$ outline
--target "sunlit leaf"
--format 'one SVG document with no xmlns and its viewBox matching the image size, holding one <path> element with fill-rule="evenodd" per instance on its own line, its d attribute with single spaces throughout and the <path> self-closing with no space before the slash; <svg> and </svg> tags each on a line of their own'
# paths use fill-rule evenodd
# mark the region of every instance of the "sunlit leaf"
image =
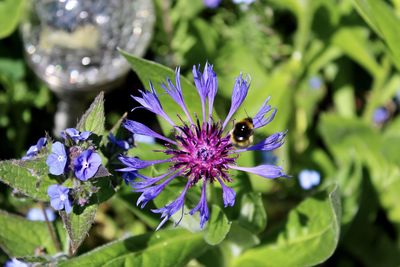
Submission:
<svg viewBox="0 0 400 267">
<path fill-rule="evenodd" d="M 290 212 L 282 230 L 278 232 L 276 236 L 271 236 L 259 246 L 248 250 L 234 261 L 234 266 L 250 266 L 254 267 L 275 266 L 313 266 L 323 262 L 331 256 L 336 248 L 339 238 L 341 208 L 340 205 L 338 188 L 335 186 L 328 191 L 320 193 L 303 201 L 299 206 Z"/>
<path fill-rule="evenodd" d="M 153 232 L 143 235 L 128 238 L 116 241 L 106 245 L 73 259 L 60 263 L 59 267 L 66 266 L 70 267 L 77 266 L 130 266 L 141 267 L 153 266 L 166 267 L 170 266 L 173 267 L 184 266 L 188 263 L 190 259 L 194 258 L 202 254 L 208 247 L 203 240 L 201 233 L 191 233 L 182 229 L 177 229 L 173 230 L 165 230 L 157 232 Z"/>
<path fill-rule="evenodd" d="M 0 39 L 6 37 L 12 33 L 15 29 L 17 26 L 21 16 L 25 2 L 24 0 L 4 0 L 0 1 Z"/>
</svg>

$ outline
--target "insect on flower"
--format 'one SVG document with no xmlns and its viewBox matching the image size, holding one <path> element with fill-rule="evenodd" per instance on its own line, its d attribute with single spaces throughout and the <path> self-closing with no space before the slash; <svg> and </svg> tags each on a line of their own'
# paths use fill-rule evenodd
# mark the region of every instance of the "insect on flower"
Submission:
<svg viewBox="0 0 400 267">
<path fill-rule="evenodd" d="M 231 142 L 237 146 L 240 147 L 246 147 L 253 143 L 253 140 L 254 126 L 252 118 L 248 117 L 236 123 L 235 123 L 234 127 L 231 132 Z"/>
<path fill-rule="evenodd" d="M 200 182 L 202 187 L 200 199 L 197 205 L 188 213 L 192 215 L 198 211 L 200 215 L 200 225 L 202 229 L 209 218 L 206 195 L 207 185 L 218 182 L 222 187 L 224 207 L 233 206 L 235 202 L 236 192 L 225 184 L 234 181 L 229 170 L 237 170 L 252 173 L 270 179 L 286 176 L 281 167 L 269 164 L 263 164 L 255 167 L 238 166 L 236 161 L 240 153 L 247 151 L 271 151 L 279 147 L 283 144 L 286 132 L 278 132 L 266 138 L 254 145 L 236 147 L 231 137 L 231 130 L 226 128 L 232 117 L 244 101 L 250 86 L 249 79 L 245 78 L 240 74 L 235 83 L 233 90 L 230 109 L 224 121 L 216 121 L 212 116 L 214 101 L 217 93 L 218 81 L 212 65 L 206 63 L 203 74 L 199 67 L 193 66 L 193 73 L 195 85 L 199 94 L 202 108 L 201 118 L 192 117 L 184 100 L 180 83 L 180 68 L 176 70 L 175 84 L 168 78 L 162 87 L 166 92 L 181 108 L 186 117 L 186 121 L 177 114 L 182 124 L 176 125 L 163 108 L 153 86 L 150 82 L 150 91 L 141 91 L 141 97 L 132 97 L 144 108 L 160 116 L 165 120 L 175 129 L 174 138 L 171 139 L 155 132 L 143 124 L 132 120 L 125 120 L 123 126 L 134 134 L 146 135 L 163 141 L 165 145 L 164 152 L 169 158 L 161 160 L 144 160 L 134 157 L 122 156 L 118 158 L 124 166 L 120 171 L 135 177 L 130 183 L 135 192 L 142 192 L 137 202 L 142 208 L 150 201 L 157 197 L 171 181 L 180 177 L 186 181 L 186 185 L 176 199 L 162 208 L 151 210 L 155 213 L 160 213 L 162 220 L 157 230 L 173 215 L 181 209 L 183 214 L 185 195 L 188 190 Z M 266 125 L 272 121 L 277 111 L 268 104 L 269 98 L 267 98 L 251 122 L 251 134 L 248 133 L 244 139 L 249 139 L 253 131 Z M 156 164 L 169 164 L 168 172 L 156 177 L 149 177 L 141 174 L 140 170 Z"/>
</svg>

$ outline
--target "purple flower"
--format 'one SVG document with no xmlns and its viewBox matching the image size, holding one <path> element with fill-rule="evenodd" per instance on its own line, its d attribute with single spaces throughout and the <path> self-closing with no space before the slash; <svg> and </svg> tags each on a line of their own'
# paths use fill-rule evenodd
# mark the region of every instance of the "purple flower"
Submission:
<svg viewBox="0 0 400 267">
<path fill-rule="evenodd" d="M 380 107 L 376 109 L 375 110 L 373 114 L 373 122 L 376 124 L 382 124 L 386 122 L 389 119 L 390 115 L 389 111 L 384 107 Z"/>
<path fill-rule="evenodd" d="M 82 152 L 74 161 L 74 169 L 75 175 L 78 179 L 82 181 L 86 181 L 90 178 L 91 178 L 95 175 L 101 164 L 101 159 L 100 155 L 94 152 L 90 149 L 87 150 Z"/>
<path fill-rule="evenodd" d="M 302 170 L 299 175 L 299 179 L 300 185 L 304 190 L 308 190 L 315 186 L 319 185 L 320 181 L 320 173 L 314 170 L 309 170 L 305 169 L 307 170 Z"/>
<path fill-rule="evenodd" d="M 43 137 L 38 140 L 36 145 L 30 146 L 30 147 L 26 153 L 26 154 L 22 159 L 22 160 L 26 160 L 31 159 L 38 154 L 39 151 L 46 145 L 47 141 L 48 140 L 44 137 Z"/>
<path fill-rule="evenodd" d="M 28 220 L 33 221 L 44 221 L 46 220 L 42 209 L 36 208 L 33 208 L 29 209 L 27 214 L 26 217 Z M 51 208 L 46 208 L 45 210 L 47 217 L 49 221 L 54 221 L 56 217 L 55 213 L 54 212 Z"/>
<path fill-rule="evenodd" d="M 218 7 L 220 4 L 222 0 L 203 0 L 205 6 L 209 8 L 213 8 L 211 9 Z"/>
<path fill-rule="evenodd" d="M 46 161 L 47 166 L 48 165 L 49 169 L 49 173 L 55 175 L 60 175 L 64 173 L 65 168 L 67 161 L 67 156 L 64 145 L 60 142 L 56 142 L 52 144 L 52 148 L 51 152 L 52 152 L 48 157 Z"/>
<path fill-rule="evenodd" d="M 22 261 L 17 260 L 16 258 L 13 258 L 9 260 L 5 263 L 4 267 L 28 267 L 31 266 L 26 263 Z"/>
<path fill-rule="evenodd" d="M 65 139 L 70 138 L 76 143 L 80 142 L 78 141 L 83 141 L 87 140 L 91 133 L 92 132 L 88 131 L 81 132 L 74 128 L 67 128 L 65 131 L 61 132 L 61 136 Z"/>
<path fill-rule="evenodd" d="M 50 198 L 50 203 L 52 208 L 56 210 L 61 210 L 65 209 L 66 213 L 70 213 L 72 209 L 72 204 L 69 195 L 69 189 L 61 185 L 56 184 L 54 185 L 50 185 L 48 188 L 47 192 Z"/>
<path fill-rule="evenodd" d="M 126 141 L 124 140 L 120 140 L 116 139 L 114 135 L 111 132 L 108 136 L 108 138 L 110 141 L 110 142 L 114 144 L 118 147 L 124 150 L 128 150 L 130 148 L 130 144 Z"/>
<path fill-rule="evenodd" d="M 222 188 L 224 207 L 233 206 L 235 202 L 236 192 L 226 184 L 233 180 L 230 171 L 235 170 L 243 171 L 255 174 L 265 178 L 272 179 L 280 177 L 287 177 L 282 168 L 271 164 L 264 164 L 254 167 L 237 166 L 237 159 L 243 151 L 271 151 L 280 147 L 284 142 L 286 131 L 276 133 L 247 148 L 236 148 L 230 139 L 230 129 L 226 129 L 235 113 L 246 97 L 250 84 L 249 80 L 240 74 L 234 86 L 232 95 L 231 106 L 227 116 L 223 121 L 215 121 L 212 117 L 212 112 L 217 89 L 217 77 L 211 65 L 207 63 L 202 74 L 199 67 L 193 67 L 193 74 L 202 107 L 202 121 L 197 117 L 195 123 L 185 104 L 179 79 L 179 68 L 176 72 L 175 85 L 169 78 L 163 88 L 182 109 L 184 116 L 177 115 L 183 123 L 176 125 L 165 113 L 153 87 L 151 93 L 151 102 L 155 103 L 152 111 L 164 118 L 175 129 L 174 138 L 168 138 L 155 132 L 139 122 L 128 120 L 123 121 L 123 126 L 134 134 L 146 135 L 163 141 L 165 146 L 164 153 L 170 157 L 162 160 L 145 160 L 134 157 L 121 156 L 119 159 L 125 167 L 118 170 L 127 175 L 135 176 L 128 181 L 136 192 L 142 192 L 137 204 L 143 208 L 147 203 L 157 197 L 170 182 L 178 177 L 185 179 L 186 185 L 178 198 L 162 208 L 152 211 L 161 214 L 162 221 L 157 229 L 161 227 L 173 214 L 181 210 L 183 215 L 185 195 L 188 190 L 199 182 L 202 184 L 201 196 L 197 205 L 190 212 L 191 216 L 198 211 L 200 215 L 200 225 L 202 229 L 209 218 L 209 212 L 207 204 L 206 190 L 208 184 L 218 182 Z M 254 127 L 259 128 L 263 127 L 272 121 L 276 113 L 276 109 L 272 108 L 268 103 L 268 97 L 254 117 Z M 158 164 L 169 164 L 169 171 L 157 177 L 148 177 L 140 174 L 140 170 Z"/>
</svg>

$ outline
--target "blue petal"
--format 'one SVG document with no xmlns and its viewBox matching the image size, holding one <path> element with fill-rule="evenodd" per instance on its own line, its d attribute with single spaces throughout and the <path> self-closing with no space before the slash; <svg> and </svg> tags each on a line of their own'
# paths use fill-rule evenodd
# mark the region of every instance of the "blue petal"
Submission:
<svg viewBox="0 0 400 267">
<path fill-rule="evenodd" d="M 236 194 L 234 190 L 228 187 L 222 182 L 220 178 L 217 178 L 217 179 L 221 185 L 223 192 L 223 196 L 224 206 L 226 207 L 231 206 L 231 207 L 233 206 L 235 202 Z"/>
<path fill-rule="evenodd" d="M 140 158 L 132 157 L 121 156 L 117 158 L 128 168 L 119 169 L 119 171 L 132 171 L 142 169 L 152 165 L 168 162 L 172 161 L 170 160 L 172 159 L 158 160 L 151 160 L 147 161 L 139 159 Z"/>
<path fill-rule="evenodd" d="M 189 213 L 192 215 L 196 212 L 199 211 L 200 215 L 200 227 L 203 228 L 205 223 L 208 221 L 209 217 L 209 211 L 207 203 L 206 192 L 206 181 L 203 182 L 201 197 L 196 207 L 192 209 Z"/>
<path fill-rule="evenodd" d="M 62 201 L 58 198 L 55 198 L 50 200 L 51 207 L 55 209 L 56 210 L 62 210 L 64 207 L 64 202 Z"/>
<path fill-rule="evenodd" d="M 178 198 L 174 201 L 168 204 L 164 207 L 159 209 L 155 209 L 151 212 L 157 213 L 161 213 L 161 218 L 163 218 L 163 219 L 156 229 L 156 231 L 160 229 L 170 217 L 174 214 L 179 210 L 182 209 L 182 214 L 181 219 L 183 215 L 184 201 L 185 195 L 189 187 L 190 183 L 191 182 L 188 182 Z M 180 220 L 175 224 L 179 224 Z"/>
<path fill-rule="evenodd" d="M 64 203 L 65 212 L 68 214 L 72 211 L 72 205 L 70 200 L 69 199 L 69 198 L 65 200 Z"/>
<path fill-rule="evenodd" d="M 278 166 L 264 164 L 266 165 L 261 165 L 254 167 L 244 167 L 234 166 L 230 165 L 229 167 L 233 169 L 239 170 L 251 173 L 258 175 L 262 177 L 271 179 L 281 177 L 288 177 L 284 172 L 282 168 Z"/>
<path fill-rule="evenodd" d="M 250 85 L 250 83 L 249 78 L 244 79 L 242 78 L 242 74 L 240 74 L 240 75 L 236 80 L 232 94 L 231 105 L 229 112 L 223 124 L 223 129 L 225 128 L 227 124 L 230 120 L 233 115 L 243 102 L 247 95 Z"/>
<path fill-rule="evenodd" d="M 261 151 L 270 151 L 274 150 L 278 148 L 284 143 L 284 139 L 287 133 L 287 131 L 283 132 L 280 132 L 273 134 L 255 145 L 242 149 L 235 150 L 235 152 L 250 151 L 256 151 L 254 150 Z"/>
<path fill-rule="evenodd" d="M 88 138 L 92 133 L 89 131 L 83 131 L 85 132 L 81 132 L 79 136 L 79 140 L 83 141 L 88 139 Z"/>
<path fill-rule="evenodd" d="M 96 173 L 101 164 L 101 159 L 100 155 L 94 152 L 92 151 L 94 150 L 88 149 L 90 150 L 83 151 L 74 161 L 74 165 L 75 175 L 78 179 L 82 181 L 86 181 L 94 176 Z M 87 167 L 84 166 L 87 165 Z"/>
<path fill-rule="evenodd" d="M 62 155 L 62 156 L 66 157 L 65 146 L 61 143 L 57 141 L 58 142 L 53 143 L 52 146 L 52 153 L 54 153 L 58 155 Z"/>
<path fill-rule="evenodd" d="M 137 134 L 149 136 L 163 140 L 172 144 L 176 144 L 176 142 L 172 141 L 172 140 L 157 133 L 152 130 L 143 124 L 135 121 L 126 119 L 125 121 L 124 119 L 123 125 L 125 128 L 134 134 Z"/>
<path fill-rule="evenodd" d="M 131 97 L 143 106 L 143 107 L 156 114 L 161 116 L 162 117 L 173 126 L 175 126 L 174 122 L 168 116 L 163 109 L 159 100 L 156 92 L 151 82 L 150 83 L 151 92 L 147 91 L 140 91 L 142 95 L 142 97 L 137 97 L 133 96 Z"/>
<path fill-rule="evenodd" d="M 54 185 L 50 185 L 47 190 L 48 195 L 50 198 L 51 199 L 55 198 L 59 198 L 59 196 L 60 194 L 58 189 L 59 185 L 55 184 Z"/>
<path fill-rule="evenodd" d="M 264 126 L 271 122 L 275 116 L 277 110 L 276 108 L 272 109 L 270 105 L 267 105 L 268 102 L 270 98 L 269 96 L 265 101 L 256 115 L 254 116 L 253 121 L 254 125 L 254 129 L 256 129 Z M 265 118 L 265 115 L 271 111 L 272 110 L 272 112 L 269 116 Z"/>
<path fill-rule="evenodd" d="M 167 85 L 163 84 L 162 83 L 162 87 L 171 97 L 182 109 L 189 120 L 193 125 L 193 121 L 187 108 L 186 104 L 184 100 L 180 83 L 180 69 L 179 66 L 176 70 L 175 80 L 176 82 L 176 87 L 168 77 L 167 80 Z"/>
<path fill-rule="evenodd" d="M 170 181 L 176 177 L 176 175 L 174 176 L 172 176 L 166 180 L 162 183 L 158 185 L 153 186 L 143 189 L 143 193 L 141 195 L 138 199 L 136 204 L 138 207 L 141 203 L 141 208 L 144 208 L 147 203 L 152 200 L 160 194 L 165 187 Z"/>
<path fill-rule="evenodd" d="M 67 161 L 67 156 L 65 150 L 65 148 L 63 144 L 59 142 L 55 142 L 52 146 L 52 152 L 48 157 L 46 161 L 46 165 L 47 164 L 49 168 L 49 172 L 54 175 L 60 175 L 64 173 L 65 168 Z"/>
<path fill-rule="evenodd" d="M 212 113 L 215 96 L 216 96 L 218 87 L 218 81 L 216 73 L 213 70 L 213 65 L 206 63 L 205 70 L 206 77 L 208 90 L 208 94 L 209 118 L 213 117 L 212 116 Z"/>
</svg>

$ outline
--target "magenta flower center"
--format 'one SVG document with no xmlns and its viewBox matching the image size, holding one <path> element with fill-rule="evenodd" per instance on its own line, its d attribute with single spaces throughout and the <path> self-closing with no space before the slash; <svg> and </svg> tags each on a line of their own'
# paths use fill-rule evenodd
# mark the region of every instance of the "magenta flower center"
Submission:
<svg viewBox="0 0 400 267">
<path fill-rule="evenodd" d="M 231 181 L 228 175 L 228 165 L 235 164 L 236 159 L 237 158 L 230 153 L 234 148 L 230 141 L 229 135 L 222 136 L 223 132 L 220 124 L 207 122 L 200 126 L 199 122 L 197 126 L 193 125 L 184 125 L 179 128 L 176 138 L 178 144 L 176 149 L 169 148 L 164 152 L 173 156 L 173 164 L 172 168 L 176 169 L 183 170 L 185 174 L 190 180 L 192 185 L 196 184 L 201 179 L 213 181 L 218 177 L 226 181 Z"/>
</svg>

